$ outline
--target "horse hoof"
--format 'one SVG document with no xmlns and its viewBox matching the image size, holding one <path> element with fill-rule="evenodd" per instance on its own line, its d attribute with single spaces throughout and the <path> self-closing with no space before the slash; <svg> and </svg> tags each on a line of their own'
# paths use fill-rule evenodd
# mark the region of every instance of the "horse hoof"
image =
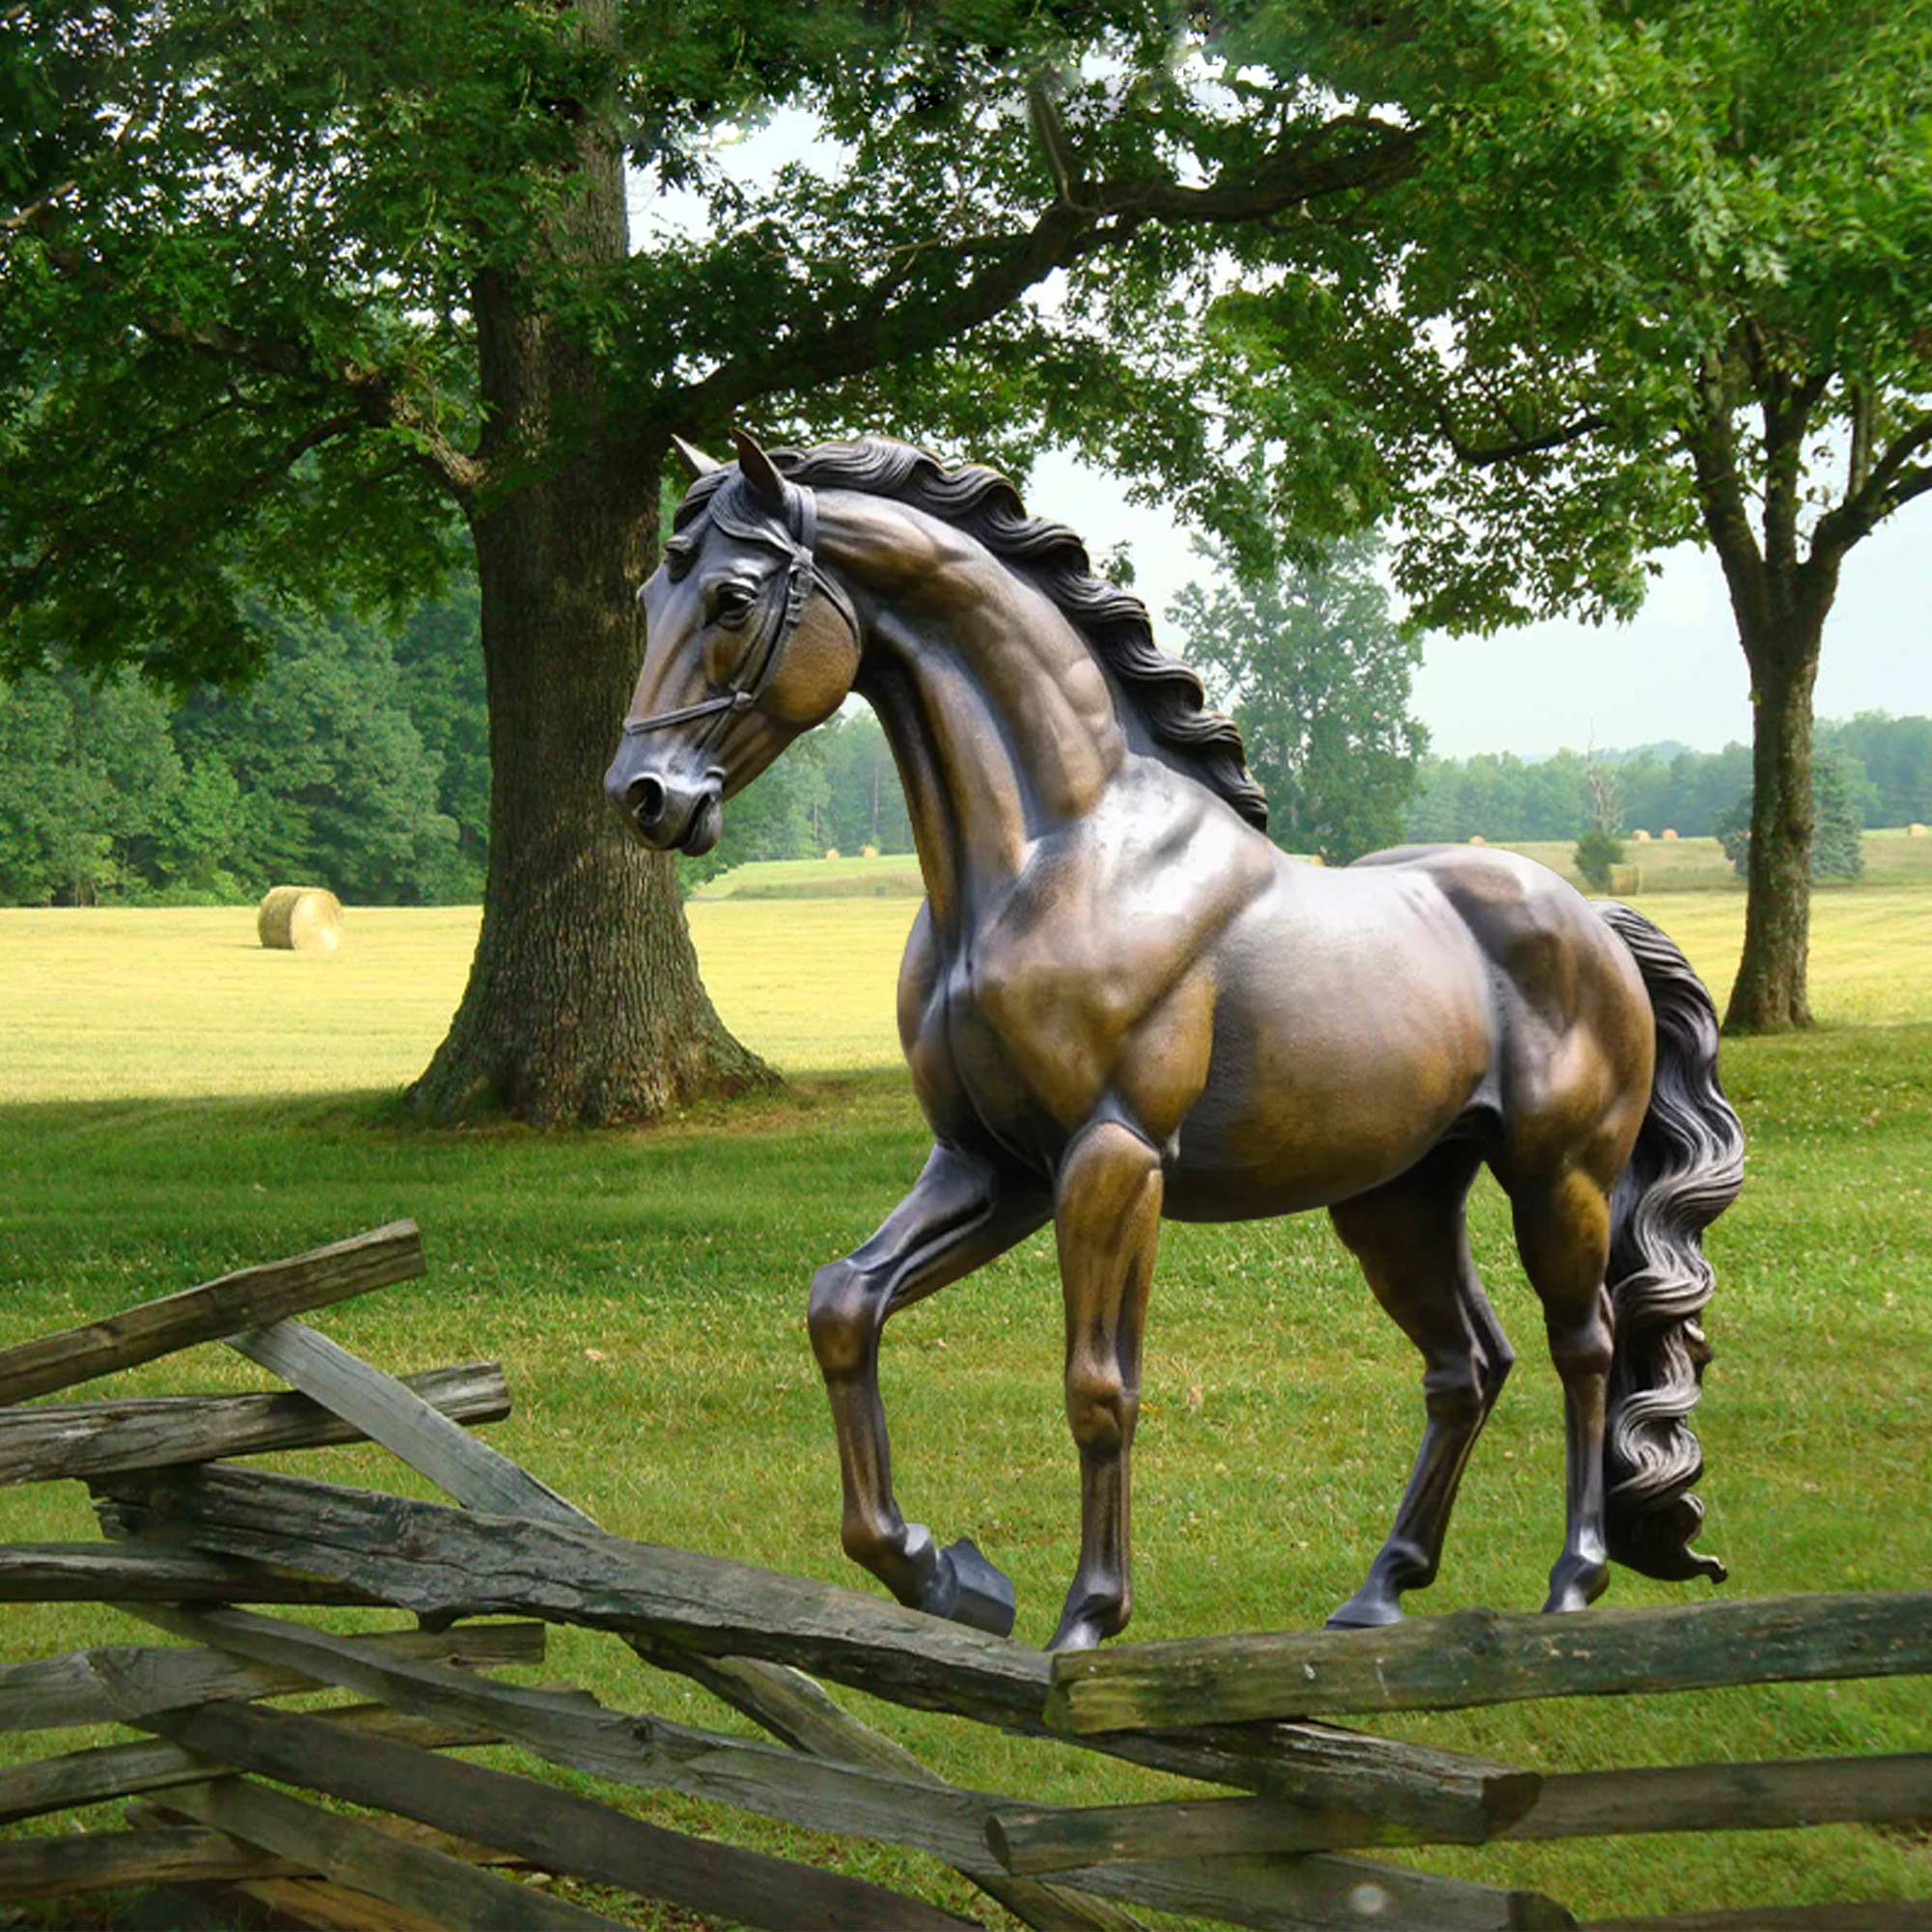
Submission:
<svg viewBox="0 0 1932 1932">
<path fill-rule="evenodd" d="M 970 1538 L 962 1538 L 941 1551 L 934 1571 L 922 1591 L 919 1607 L 927 1612 L 1000 1636 L 1010 1635 L 1016 1618 L 1016 1600 L 1013 1582 L 988 1561 Z"/>
<path fill-rule="evenodd" d="M 1586 1609 L 1608 1589 L 1607 1565 L 1589 1565 L 1566 1572 L 1561 1566 L 1551 1577 L 1549 1594 L 1543 1606 L 1544 1613 L 1568 1614 Z"/>
<path fill-rule="evenodd" d="M 1405 1615 L 1396 1597 L 1360 1593 L 1338 1607 L 1326 1620 L 1324 1628 L 1335 1631 L 1382 1628 L 1405 1621 Z"/>
</svg>

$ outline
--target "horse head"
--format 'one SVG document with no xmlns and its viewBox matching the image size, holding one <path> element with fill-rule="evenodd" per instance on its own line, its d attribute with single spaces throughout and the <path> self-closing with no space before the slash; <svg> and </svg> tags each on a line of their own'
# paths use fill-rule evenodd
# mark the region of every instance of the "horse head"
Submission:
<svg viewBox="0 0 1932 1932">
<path fill-rule="evenodd" d="M 815 560 L 816 510 L 812 491 L 788 481 L 751 436 L 736 429 L 737 464 L 719 466 L 680 440 L 675 445 L 694 478 L 658 569 L 639 593 L 646 618 L 646 652 L 619 749 L 606 776 L 606 792 L 640 839 L 655 848 L 701 854 L 717 843 L 724 803 L 768 767 L 795 738 L 831 716 L 847 696 L 860 665 L 859 624 L 851 601 Z"/>
</svg>

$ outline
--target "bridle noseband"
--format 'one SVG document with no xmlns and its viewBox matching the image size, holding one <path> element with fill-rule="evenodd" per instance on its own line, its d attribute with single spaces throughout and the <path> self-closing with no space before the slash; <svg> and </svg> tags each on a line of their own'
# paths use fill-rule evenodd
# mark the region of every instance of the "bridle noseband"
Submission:
<svg viewBox="0 0 1932 1932">
<path fill-rule="evenodd" d="M 814 493 L 808 486 L 786 483 L 787 534 L 765 523 L 754 528 L 735 528 L 733 532 L 785 551 L 789 557 L 782 575 L 774 574 L 770 588 L 761 596 L 758 627 L 728 690 L 717 696 L 624 723 L 621 733 L 627 738 L 703 719 L 714 721 L 699 740 L 699 750 L 709 747 L 726 718 L 755 707 L 773 676 L 784 645 L 801 622 L 814 586 L 826 595 L 857 639 L 860 634 L 857 614 L 846 592 L 820 569 L 814 555 L 817 524 Z"/>
</svg>

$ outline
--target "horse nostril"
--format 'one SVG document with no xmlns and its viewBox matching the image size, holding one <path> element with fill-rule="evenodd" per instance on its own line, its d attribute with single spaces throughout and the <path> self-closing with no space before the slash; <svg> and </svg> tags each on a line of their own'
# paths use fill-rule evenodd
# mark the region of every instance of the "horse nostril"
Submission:
<svg viewBox="0 0 1932 1932">
<path fill-rule="evenodd" d="M 629 806 L 634 820 L 640 829 L 649 829 L 663 817 L 668 802 L 666 787 L 657 778 L 646 776 L 635 780 L 629 789 Z"/>
</svg>

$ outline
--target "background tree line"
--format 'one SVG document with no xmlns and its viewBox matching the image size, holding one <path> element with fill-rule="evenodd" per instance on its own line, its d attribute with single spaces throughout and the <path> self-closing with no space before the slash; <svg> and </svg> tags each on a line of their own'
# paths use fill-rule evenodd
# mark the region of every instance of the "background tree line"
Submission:
<svg viewBox="0 0 1932 1932">
<path fill-rule="evenodd" d="M 323 883 L 351 902 L 373 904 L 475 903 L 484 891 L 490 830 L 489 728 L 475 587 L 463 583 L 397 627 L 342 615 L 269 617 L 270 656 L 257 681 L 228 692 L 202 685 L 178 700 L 129 671 L 98 683 L 68 668 L 27 671 L 0 683 L 0 904 L 194 903 L 253 900 L 274 882 Z M 909 851 L 910 828 L 888 747 L 869 712 L 836 720 L 746 796 L 717 852 L 683 867 L 686 888 L 736 863 L 840 850 Z"/>
<path fill-rule="evenodd" d="M 1698 752 L 1672 740 L 1630 749 L 1587 753 L 1566 749 L 1546 759 L 1527 759 L 1509 753 L 1423 758 L 1403 819 L 1403 837 L 1419 841 L 1461 839 L 1476 834 L 1494 841 L 1534 841 L 1572 838 L 1591 814 L 1588 770 L 1592 758 L 1613 769 L 1622 825 L 1658 834 L 1668 827 L 1687 837 L 1719 836 L 1724 818 L 1752 794 L 1752 748 L 1735 741 L 1718 752 Z M 1866 828 L 1932 821 L 1932 718 L 1865 712 L 1849 720 L 1818 724 L 1818 763 L 1848 788 L 1857 822 Z"/>
<path fill-rule="evenodd" d="M 490 838 L 488 721 L 475 588 L 464 582 L 398 626 L 346 616 L 272 616 L 270 659 L 258 681 L 227 693 L 206 685 L 176 700 L 129 672 L 97 684 L 67 668 L 22 673 L 0 689 L 0 904 L 251 901 L 274 882 L 320 882 L 355 904 L 475 903 L 483 891 Z M 1742 743 L 1707 753 L 1671 741 L 1592 754 L 1434 756 L 1408 704 L 1419 641 L 1392 619 L 1371 544 L 1356 540 L 1319 564 L 1185 589 L 1171 611 L 1166 635 L 1243 724 L 1252 766 L 1268 791 L 1276 841 L 1340 863 L 1395 842 L 1569 840 L 1592 820 L 1591 762 L 1612 774 L 1621 828 L 1721 837 L 1748 819 L 1753 759 Z M 735 803 L 718 849 L 678 868 L 686 891 L 740 863 L 912 849 L 910 826 L 890 750 L 872 714 L 857 706 L 809 737 Z M 1870 713 L 1820 727 L 1819 781 L 1845 803 L 1833 815 L 1871 827 L 1932 820 L 1932 719 Z"/>
</svg>

